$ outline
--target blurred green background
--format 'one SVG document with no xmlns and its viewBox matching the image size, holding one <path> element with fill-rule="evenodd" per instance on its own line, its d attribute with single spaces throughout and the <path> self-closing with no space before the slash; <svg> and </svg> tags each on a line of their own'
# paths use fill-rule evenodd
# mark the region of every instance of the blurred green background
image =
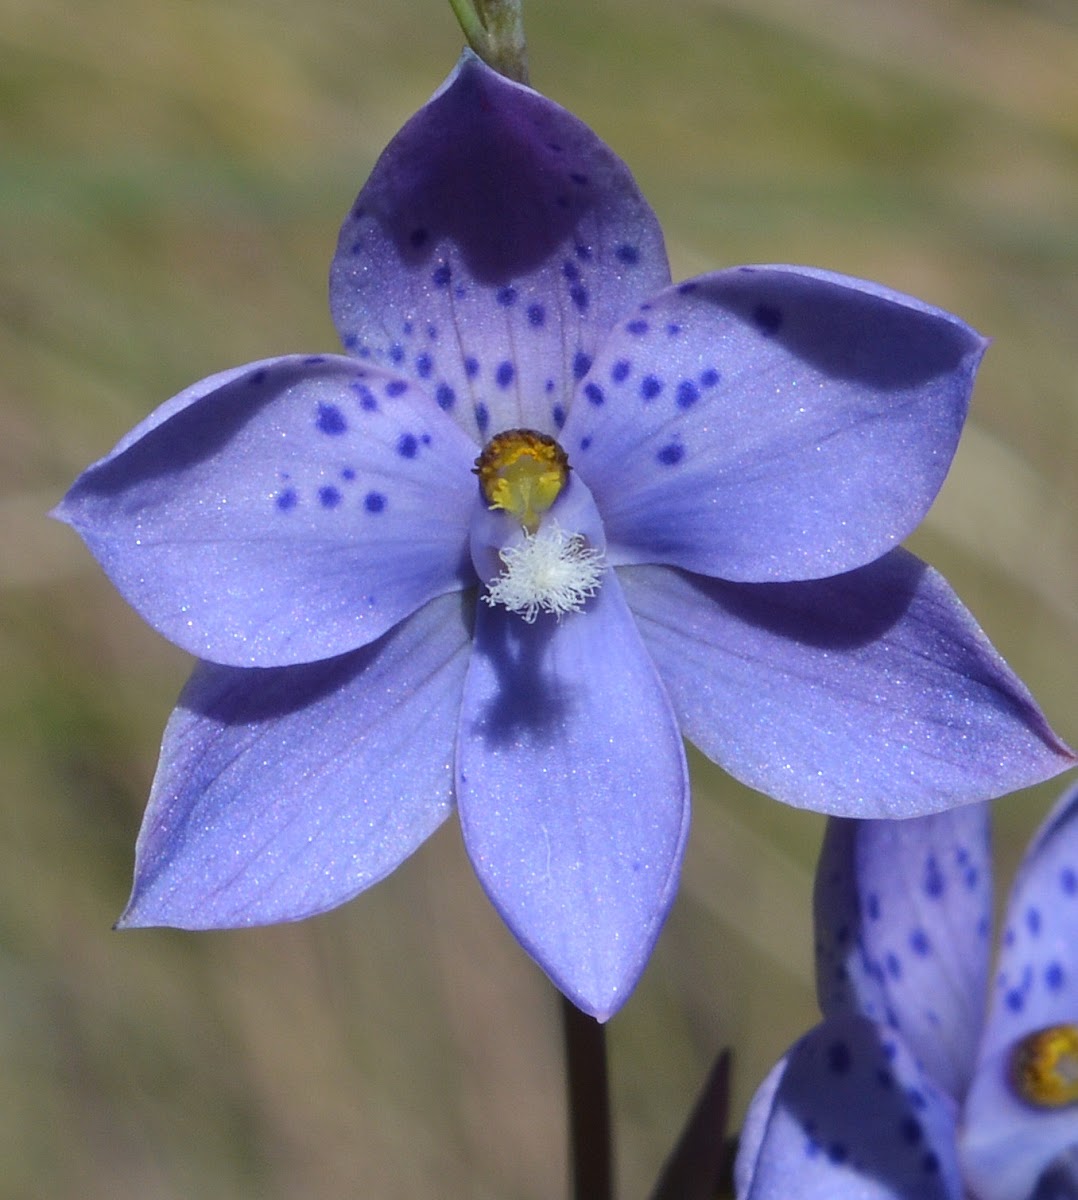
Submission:
<svg viewBox="0 0 1078 1200">
<path fill-rule="evenodd" d="M 559 1197 L 565 1188 L 559 1025 L 550 988 L 494 917 L 469 872 L 453 822 L 391 879 L 338 912 L 304 924 L 243 933 L 110 932 L 128 889 L 133 846 L 163 725 L 189 664 L 124 607 L 72 533 L 43 518 L 77 472 L 158 402 L 211 371 L 279 352 L 336 348 L 324 287 L 338 225 L 381 147 L 450 70 L 461 44 L 447 4 L 435 0 L 0 0 L 0 738 L 0 1199 L 455 1197 Z M 586 119 L 628 161 L 665 225 L 676 277 L 735 262 L 803 262 L 878 279 L 957 312 L 995 339 L 978 384 L 972 420 L 946 488 L 912 546 L 943 569 L 1068 740 L 1078 740 L 1074 671 L 1078 607 L 1078 10 L 1073 0 L 681 0 L 532 0 L 528 22 L 533 84 Z M 644 1196 L 716 1051 L 734 1046 L 737 1116 L 773 1058 L 814 1019 L 809 895 L 822 818 L 786 811 L 697 762 L 694 825 L 681 894 L 644 981 L 610 1029 L 622 1196 Z M 1051 785 L 997 805 L 1001 875 L 1012 871 L 1023 841 L 1059 788 Z"/>
</svg>

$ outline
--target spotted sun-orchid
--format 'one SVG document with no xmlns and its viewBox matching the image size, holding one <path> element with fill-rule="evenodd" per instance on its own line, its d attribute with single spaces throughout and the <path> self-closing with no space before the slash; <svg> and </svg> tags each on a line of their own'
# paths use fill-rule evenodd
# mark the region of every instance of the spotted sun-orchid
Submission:
<svg viewBox="0 0 1078 1200">
<path fill-rule="evenodd" d="M 817 995 L 825 1019 L 791 1049 L 760 1088 L 749 1109 L 737 1165 L 738 1200 L 1036 1200 L 1074 1200 L 1078 1195 L 1078 786 L 1069 789 L 1028 847 L 1008 901 L 996 976 L 989 996 L 993 891 L 987 805 L 975 805 L 905 821 L 830 820 L 816 876 Z"/>
<path fill-rule="evenodd" d="M 339 905 L 393 870 L 457 807 L 467 851 L 484 888 L 521 943 L 572 1002 L 604 1020 L 624 1002 L 644 967 L 675 893 L 690 818 L 683 734 L 739 779 L 788 803 L 840 814 L 907 816 L 996 795 L 1055 774 L 1074 760 L 942 578 L 896 545 L 922 519 L 952 460 L 984 341 L 957 318 L 882 287 L 818 270 L 773 265 L 722 271 L 672 286 L 660 228 L 624 164 L 576 117 L 465 53 L 446 83 L 388 146 L 344 223 L 331 272 L 331 308 L 347 355 L 284 356 L 217 374 L 169 400 L 78 479 L 60 507 L 129 601 L 158 631 L 202 659 L 169 724 L 137 851 L 134 890 L 121 925 L 234 926 L 298 919 Z"/>
</svg>

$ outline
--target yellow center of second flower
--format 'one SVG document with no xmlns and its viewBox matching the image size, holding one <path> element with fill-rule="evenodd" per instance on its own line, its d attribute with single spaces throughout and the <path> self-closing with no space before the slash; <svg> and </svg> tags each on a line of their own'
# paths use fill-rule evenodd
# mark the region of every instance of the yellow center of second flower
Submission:
<svg viewBox="0 0 1078 1200">
<path fill-rule="evenodd" d="M 498 434 L 488 442 L 476 462 L 474 470 L 484 497 L 490 507 L 504 510 L 517 518 L 529 533 L 535 533 L 540 523 L 541 516 L 550 508 L 567 483 L 569 469 L 567 456 L 557 441 L 546 435 L 528 429 L 511 429 Z"/>
<path fill-rule="evenodd" d="M 1062 1024 L 1035 1031 L 1016 1042 L 1011 1054 L 1010 1066 L 1011 1082 L 1018 1095 L 1029 1104 L 1039 1108 L 1062 1108 L 1078 1103 L 1078 1024 Z"/>
</svg>

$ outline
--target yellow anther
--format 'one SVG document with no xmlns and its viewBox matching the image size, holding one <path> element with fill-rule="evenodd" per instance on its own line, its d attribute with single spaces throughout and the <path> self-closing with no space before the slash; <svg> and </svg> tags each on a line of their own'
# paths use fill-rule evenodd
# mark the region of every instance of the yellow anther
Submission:
<svg viewBox="0 0 1078 1200">
<path fill-rule="evenodd" d="M 1011 1083 L 1019 1096 L 1028 1103 L 1039 1108 L 1061 1108 L 1078 1103 L 1078 1024 L 1062 1024 L 1044 1028 L 1029 1034 L 1015 1043 L 1011 1053 L 1010 1064 Z"/>
<path fill-rule="evenodd" d="M 474 472 L 478 477 L 483 496 L 491 508 L 503 509 L 518 518 L 525 529 L 534 534 L 539 526 L 541 515 L 551 507 L 567 482 L 569 469 L 567 456 L 559 444 L 549 436 L 528 429 L 512 429 L 500 433 L 489 441 L 476 461 Z"/>
</svg>

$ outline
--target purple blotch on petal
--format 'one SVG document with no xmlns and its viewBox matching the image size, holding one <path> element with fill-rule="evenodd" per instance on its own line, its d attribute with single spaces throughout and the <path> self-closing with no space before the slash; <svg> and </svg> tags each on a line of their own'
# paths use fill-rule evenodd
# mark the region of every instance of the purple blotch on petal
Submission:
<svg viewBox="0 0 1078 1200">
<path fill-rule="evenodd" d="M 720 373 L 714 368 L 707 368 L 700 374 L 700 383 L 703 388 L 711 388 L 717 385 L 720 380 Z"/>
<path fill-rule="evenodd" d="M 322 507 L 328 509 L 336 508 L 340 504 L 342 497 L 340 491 L 335 487 L 328 485 L 319 488 L 318 495 L 319 502 Z"/>
<path fill-rule="evenodd" d="M 591 356 L 582 351 L 577 351 L 574 357 L 572 369 L 575 380 L 580 380 L 586 375 L 591 366 L 592 362 Z"/>
<path fill-rule="evenodd" d="M 528 306 L 527 313 L 527 317 L 530 325 L 535 328 L 540 328 L 544 326 L 546 317 L 545 307 L 538 303 L 533 303 Z"/>
<path fill-rule="evenodd" d="M 570 289 L 570 297 L 578 310 L 582 312 L 587 309 L 589 302 L 589 295 L 587 290 L 583 285 L 575 284 Z"/>
<path fill-rule="evenodd" d="M 629 361 L 624 359 L 620 359 L 615 362 L 611 369 L 611 378 L 614 383 L 623 383 L 627 378 L 631 370 L 631 365 Z"/>
<path fill-rule="evenodd" d="M 298 502 L 298 496 L 296 491 L 291 488 L 287 488 L 276 495 L 276 505 L 279 510 L 284 511 L 288 511 L 294 508 Z"/>
<path fill-rule="evenodd" d="M 398 454 L 403 457 L 411 459 L 416 456 L 418 449 L 418 442 L 415 436 L 409 433 L 405 433 L 399 438 L 396 449 Z"/>
<path fill-rule="evenodd" d="M 443 382 L 439 384 L 436 390 L 436 401 L 441 409 L 447 411 L 451 409 L 455 403 L 456 397 L 454 389 L 448 384 Z"/>
<path fill-rule="evenodd" d="M 589 382 L 584 389 L 584 393 L 587 398 L 593 405 L 600 406 L 604 403 L 605 397 L 602 388 L 594 382 Z"/>
<path fill-rule="evenodd" d="M 408 383 L 403 380 L 391 380 L 385 387 L 386 394 L 391 397 L 396 397 L 401 395 L 408 390 Z"/>
<path fill-rule="evenodd" d="M 663 382 L 653 375 L 647 375 L 642 380 L 640 386 L 640 394 L 644 400 L 651 400 L 657 397 L 661 392 L 663 388 Z"/>
<path fill-rule="evenodd" d="M 499 288 L 496 294 L 497 303 L 503 307 L 510 307 L 514 305 L 518 297 L 517 289 L 510 285 Z"/>
<path fill-rule="evenodd" d="M 415 363 L 416 371 L 421 378 L 428 378 L 431 374 L 433 367 L 433 360 L 429 354 L 424 353 L 418 356 Z"/>
<path fill-rule="evenodd" d="M 648 332 L 649 326 L 647 321 L 642 319 L 634 319 L 626 324 L 625 328 L 628 333 L 638 336 L 642 335 Z"/>
<path fill-rule="evenodd" d="M 483 401 L 476 404 L 474 409 L 476 421 L 480 432 L 485 435 L 490 421 L 489 411 Z"/>
<path fill-rule="evenodd" d="M 772 305 L 766 304 L 758 304 L 752 311 L 752 320 L 761 333 L 765 336 L 771 337 L 778 333 L 783 324 L 783 315 L 780 309 Z"/>
<path fill-rule="evenodd" d="M 376 491 L 372 491 L 367 493 L 364 499 L 364 507 L 367 512 L 373 514 L 378 514 L 385 510 L 387 502 L 385 495 Z"/>
<path fill-rule="evenodd" d="M 672 466 L 681 462 L 684 457 L 684 448 L 681 444 L 675 443 L 669 443 L 660 449 L 656 455 L 657 460 L 663 465 Z"/>
<path fill-rule="evenodd" d="M 441 288 L 447 287 L 450 283 L 452 278 L 452 271 L 449 264 L 443 263 L 438 266 L 432 273 L 431 279 L 435 286 Z"/>
<path fill-rule="evenodd" d="M 554 404 L 552 411 L 552 416 L 555 426 L 559 429 L 563 428 L 566 418 L 566 412 L 563 405 L 559 404 Z"/>
<path fill-rule="evenodd" d="M 467 356 L 464 360 L 464 366 L 466 375 L 469 379 L 473 379 L 478 375 L 480 366 L 479 361 L 473 356 Z"/>
<path fill-rule="evenodd" d="M 637 246 L 629 244 L 620 244 L 615 251 L 615 256 L 619 262 L 625 265 L 635 265 L 639 262 L 640 254 Z"/>
<path fill-rule="evenodd" d="M 495 377 L 498 386 L 504 389 L 510 386 L 515 376 L 515 369 L 512 363 L 508 361 L 503 361 L 497 368 Z"/>
<path fill-rule="evenodd" d="M 389 350 L 389 356 L 390 360 L 394 365 L 398 365 L 403 362 L 405 355 L 404 348 L 398 343 L 394 343 Z"/>
</svg>

